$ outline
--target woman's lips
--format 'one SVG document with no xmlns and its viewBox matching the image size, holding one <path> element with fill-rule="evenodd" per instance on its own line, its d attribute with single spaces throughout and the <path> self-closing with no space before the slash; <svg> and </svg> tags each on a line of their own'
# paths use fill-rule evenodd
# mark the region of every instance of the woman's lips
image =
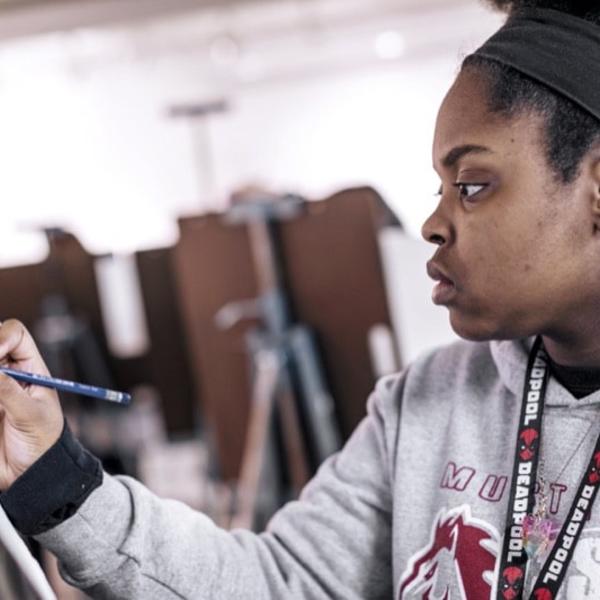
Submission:
<svg viewBox="0 0 600 600">
<path fill-rule="evenodd" d="M 432 293 L 432 300 L 434 304 L 439 305 L 445 305 L 449 303 L 455 295 L 456 289 L 454 285 L 451 281 L 447 280 L 442 280 L 437 283 L 434 287 Z"/>
<path fill-rule="evenodd" d="M 427 262 L 427 272 L 430 278 L 437 282 L 432 291 L 432 300 L 435 305 L 444 305 L 449 303 L 456 294 L 456 287 L 454 282 L 442 272 L 440 268 L 432 262 Z"/>
</svg>

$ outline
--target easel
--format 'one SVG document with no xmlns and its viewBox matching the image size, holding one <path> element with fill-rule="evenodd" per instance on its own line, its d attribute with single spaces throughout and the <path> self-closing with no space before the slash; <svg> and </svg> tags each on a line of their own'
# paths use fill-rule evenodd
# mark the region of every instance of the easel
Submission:
<svg viewBox="0 0 600 600">
<path fill-rule="evenodd" d="M 262 324 L 248 333 L 247 342 L 253 376 L 250 415 L 231 527 L 260 528 L 273 510 L 289 497 L 296 497 L 320 462 L 340 448 L 341 440 L 333 412 L 333 402 L 325 386 L 318 354 L 312 333 L 306 325 L 294 323 L 285 281 L 285 273 L 278 236 L 278 221 L 292 219 L 303 211 L 304 201 L 295 195 L 275 200 L 257 200 L 237 205 L 227 215 L 228 224 L 247 224 L 259 292 L 259 298 L 230 303 L 220 310 L 216 318 L 221 327 L 225 328 L 244 318 L 259 317 Z M 269 498 L 269 494 L 260 495 L 264 481 L 270 472 L 272 486 L 276 487 L 280 469 L 288 484 L 290 493 L 283 492 L 283 497 Z M 277 455 L 276 423 L 280 426 L 284 458 L 282 464 L 272 464 L 273 457 Z"/>
</svg>

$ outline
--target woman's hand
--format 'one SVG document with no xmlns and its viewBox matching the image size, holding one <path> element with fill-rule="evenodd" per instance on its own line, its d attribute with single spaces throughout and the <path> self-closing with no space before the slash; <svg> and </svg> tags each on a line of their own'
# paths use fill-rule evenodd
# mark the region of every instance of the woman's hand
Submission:
<svg viewBox="0 0 600 600">
<path fill-rule="evenodd" d="M 57 393 L 49 388 L 21 384 L 0 372 L 0 490 L 4 491 L 27 469 L 58 440 L 62 432 L 64 420 Z M 0 324 L 0 365 L 38 374 L 49 375 L 48 371 L 30 334 L 21 322 L 12 319 Z"/>
</svg>

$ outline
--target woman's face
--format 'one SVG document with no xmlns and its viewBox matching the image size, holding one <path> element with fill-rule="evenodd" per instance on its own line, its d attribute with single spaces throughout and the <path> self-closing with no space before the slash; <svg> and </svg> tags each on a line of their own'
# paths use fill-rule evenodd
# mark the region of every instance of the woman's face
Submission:
<svg viewBox="0 0 600 600">
<path fill-rule="evenodd" d="M 452 326 L 460 336 L 470 339 L 507 339 L 532 335 L 567 336 L 590 323 L 600 308 L 600 248 L 593 213 L 596 188 L 591 160 L 584 160 L 582 172 L 574 183 L 567 186 L 559 184 L 544 155 L 542 118 L 528 112 L 511 120 L 488 112 L 484 79 L 469 68 L 461 73 L 442 104 L 437 121 L 433 147 L 433 164 L 441 179 L 441 194 L 438 206 L 423 226 L 423 237 L 439 246 L 427 269 L 434 278 L 441 279 L 433 293 L 434 302 L 448 307 Z"/>
</svg>

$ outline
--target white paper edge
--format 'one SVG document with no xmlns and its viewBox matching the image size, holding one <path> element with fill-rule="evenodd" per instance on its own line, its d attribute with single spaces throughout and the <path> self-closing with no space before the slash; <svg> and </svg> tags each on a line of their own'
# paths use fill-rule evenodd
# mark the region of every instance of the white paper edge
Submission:
<svg viewBox="0 0 600 600">
<path fill-rule="evenodd" d="M 25 579 L 39 596 L 41 600 L 57 600 L 57 599 L 43 571 L 38 562 L 33 558 L 26 545 L 15 529 L 0 505 L 0 542 L 5 548 L 20 569 Z"/>
</svg>

